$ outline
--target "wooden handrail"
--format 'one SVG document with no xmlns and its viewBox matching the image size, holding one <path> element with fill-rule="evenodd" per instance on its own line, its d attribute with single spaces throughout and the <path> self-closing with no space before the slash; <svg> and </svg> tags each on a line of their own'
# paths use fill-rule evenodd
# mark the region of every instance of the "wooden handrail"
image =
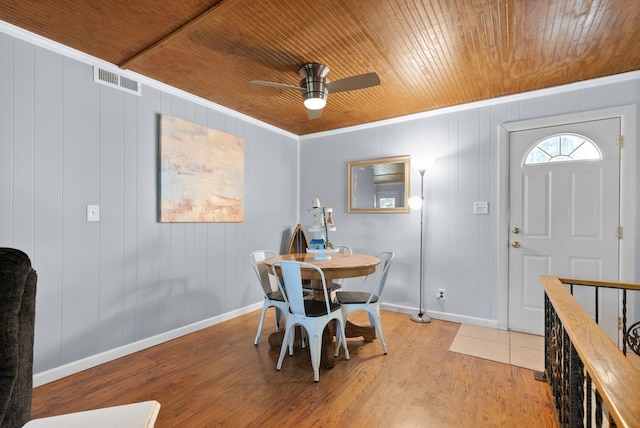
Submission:
<svg viewBox="0 0 640 428">
<path fill-rule="evenodd" d="M 563 284 L 565 279 L 547 276 L 541 276 L 540 278 L 546 292 L 561 322 L 585 367 L 608 409 L 612 418 L 619 427 L 640 427 L 640 374 L 604 332 L 568 291 Z M 604 286 L 612 282 L 606 283 L 598 281 L 583 281 L 580 285 L 593 285 Z M 567 279 L 567 283 L 577 284 L 579 280 Z"/>
<path fill-rule="evenodd" d="M 564 284 L 582 285 L 589 286 L 593 286 L 607 288 L 623 289 L 640 291 L 640 284 L 636 283 L 606 281 L 586 279 L 571 278 L 561 277 L 557 278 Z"/>
</svg>

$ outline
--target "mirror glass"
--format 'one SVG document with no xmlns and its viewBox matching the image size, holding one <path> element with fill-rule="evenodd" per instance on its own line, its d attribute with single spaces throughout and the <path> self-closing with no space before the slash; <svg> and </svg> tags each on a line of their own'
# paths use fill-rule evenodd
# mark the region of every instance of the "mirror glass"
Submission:
<svg viewBox="0 0 640 428">
<path fill-rule="evenodd" d="M 387 158 L 350 162 L 348 168 L 348 212 L 353 213 L 409 213 L 409 208 L 406 196 L 410 194 L 409 182 L 409 174 L 410 156 L 400 156 Z"/>
</svg>

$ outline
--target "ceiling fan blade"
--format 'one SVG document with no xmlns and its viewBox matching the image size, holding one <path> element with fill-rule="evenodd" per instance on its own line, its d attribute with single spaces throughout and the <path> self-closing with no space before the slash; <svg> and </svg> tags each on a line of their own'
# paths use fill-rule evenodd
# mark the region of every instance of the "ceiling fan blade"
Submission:
<svg viewBox="0 0 640 428">
<path fill-rule="evenodd" d="M 304 89 L 298 86 L 291 85 L 273 82 L 264 81 L 258 80 L 252 80 L 248 83 L 277 87 L 287 89 L 292 89 L 296 90 L 303 91 Z"/>
<path fill-rule="evenodd" d="M 308 119 L 311 120 L 321 117 L 322 113 L 322 109 L 314 110 L 307 109 L 308 115 Z"/>
<path fill-rule="evenodd" d="M 376 72 L 372 72 L 342 79 L 329 83 L 328 86 L 329 93 L 348 91 L 362 89 L 369 87 L 375 86 L 380 84 L 380 78 Z"/>
</svg>

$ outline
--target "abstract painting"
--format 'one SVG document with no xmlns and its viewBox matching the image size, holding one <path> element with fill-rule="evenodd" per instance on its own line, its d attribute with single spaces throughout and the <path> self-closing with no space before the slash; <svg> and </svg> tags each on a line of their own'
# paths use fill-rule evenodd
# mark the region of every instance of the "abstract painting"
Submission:
<svg viewBox="0 0 640 428">
<path fill-rule="evenodd" d="M 159 180 L 160 222 L 242 222 L 244 218 L 244 140 L 237 136 L 209 128 L 174 117 L 162 114 L 160 118 L 160 176 Z"/>
</svg>

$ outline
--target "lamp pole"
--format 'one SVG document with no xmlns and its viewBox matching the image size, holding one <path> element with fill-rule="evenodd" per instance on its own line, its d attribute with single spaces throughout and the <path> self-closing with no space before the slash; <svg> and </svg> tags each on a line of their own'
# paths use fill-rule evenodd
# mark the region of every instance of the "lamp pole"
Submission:
<svg viewBox="0 0 640 428">
<path fill-rule="evenodd" d="M 420 213 L 421 217 L 420 222 L 420 288 L 419 313 L 411 315 L 411 320 L 420 323 L 428 323 L 431 321 L 431 317 L 426 314 L 423 310 L 423 267 L 424 263 L 423 258 L 424 230 L 423 224 L 424 218 L 423 212 L 424 210 L 424 175 L 427 169 L 420 169 L 419 171 L 421 178 L 421 200 Z"/>
</svg>

